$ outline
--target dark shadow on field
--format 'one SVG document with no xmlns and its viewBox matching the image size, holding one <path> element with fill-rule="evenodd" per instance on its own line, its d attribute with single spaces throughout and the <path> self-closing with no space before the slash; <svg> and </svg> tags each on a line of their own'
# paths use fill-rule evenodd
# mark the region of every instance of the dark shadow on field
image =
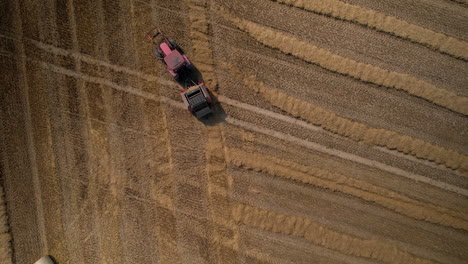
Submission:
<svg viewBox="0 0 468 264">
<path fill-rule="evenodd" d="M 53 256 L 49 255 L 48 255 L 53 262 L 55 264 L 59 264 L 55 258 Z"/>
<path fill-rule="evenodd" d="M 216 87 L 207 87 L 208 91 L 212 100 L 212 113 L 204 117 L 197 119 L 201 122 L 206 126 L 213 126 L 221 122 L 224 122 L 226 117 L 226 113 L 220 104 L 217 99 L 210 90 Z M 181 73 L 180 72 L 181 76 L 178 80 L 174 80 L 185 89 L 200 82 L 204 82 L 201 72 L 197 69 L 195 65 L 192 64 L 191 70 Z"/>
<path fill-rule="evenodd" d="M 208 115 L 205 117 L 198 119 L 206 126 L 213 126 L 219 123 L 224 122 L 226 118 L 226 114 L 224 110 L 219 102 L 215 96 L 209 91 L 211 97 L 213 102 L 212 105 L 212 113 Z"/>
<path fill-rule="evenodd" d="M 176 82 L 185 89 L 192 85 L 193 85 L 204 80 L 203 79 L 201 72 L 197 69 L 195 65 L 192 64 L 190 71 L 187 71 L 180 73 L 180 76 Z"/>
</svg>

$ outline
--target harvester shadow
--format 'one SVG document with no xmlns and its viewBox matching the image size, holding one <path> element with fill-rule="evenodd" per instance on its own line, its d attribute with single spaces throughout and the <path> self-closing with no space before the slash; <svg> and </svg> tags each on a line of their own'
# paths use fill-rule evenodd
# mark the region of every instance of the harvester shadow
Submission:
<svg viewBox="0 0 468 264">
<path fill-rule="evenodd" d="M 205 117 L 200 118 L 199 121 L 203 123 L 206 126 L 213 126 L 217 124 L 225 121 L 226 115 L 224 110 L 217 99 L 210 90 L 216 87 L 207 87 L 211 98 L 212 98 L 212 113 Z M 178 80 L 175 81 L 185 89 L 194 84 L 200 82 L 204 82 L 203 77 L 200 71 L 193 65 L 191 71 L 187 73 Z"/>
<path fill-rule="evenodd" d="M 220 123 L 225 122 L 226 116 L 227 116 L 223 108 L 217 99 L 217 97 L 212 94 L 210 90 L 209 92 L 213 102 L 212 105 L 212 113 L 204 118 L 198 119 L 206 126 L 214 126 Z"/>
<path fill-rule="evenodd" d="M 199 82 L 203 82 L 203 78 L 201 73 L 192 63 L 192 67 L 190 71 L 191 72 L 186 72 L 177 80 L 175 80 L 177 83 L 185 89 L 192 85 L 197 83 Z"/>
</svg>

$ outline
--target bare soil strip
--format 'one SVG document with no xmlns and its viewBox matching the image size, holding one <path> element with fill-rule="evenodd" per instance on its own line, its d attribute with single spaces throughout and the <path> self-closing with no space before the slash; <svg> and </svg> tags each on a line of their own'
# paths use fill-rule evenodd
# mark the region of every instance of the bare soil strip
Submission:
<svg viewBox="0 0 468 264">
<path fill-rule="evenodd" d="M 468 98 L 461 96 L 449 91 L 439 88 L 432 84 L 418 79 L 410 75 L 402 73 L 389 71 L 369 64 L 363 63 L 334 54 L 327 50 L 316 46 L 300 39 L 280 31 L 240 18 L 234 16 L 221 6 L 217 6 L 221 15 L 238 27 L 240 29 L 246 32 L 258 41 L 269 47 L 275 48 L 287 54 L 291 54 L 306 61 L 316 64 L 331 71 L 346 75 L 365 82 L 369 82 L 389 88 L 406 91 L 411 94 L 461 114 L 468 115 Z"/>
<path fill-rule="evenodd" d="M 313 0 L 272 0 L 272 1 L 310 11 L 319 14 L 331 16 L 335 18 L 353 22 L 384 32 L 430 47 L 439 51 L 468 61 L 468 43 L 450 36 L 430 30 L 397 18 L 383 14 L 374 10 L 336 0 L 319 1 Z"/>
<path fill-rule="evenodd" d="M 238 204 L 233 209 L 232 214 L 234 218 L 238 223 L 259 228 L 263 230 L 302 238 L 309 242 L 350 255 L 378 260 L 388 263 L 434 263 L 436 262 L 416 256 L 392 244 L 382 241 L 365 239 L 336 231 L 328 228 L 305 218 L 285 215 L 242 204 Z"/>
<path fill-rule="evenodd" d="M 318 168 L 304 166 L 293 162 L 282 160 L 264 155 L 260 157 L 251 153 L 234 149 L 229 149 L 229 162 L 236 166 L 263 172 L 267 173 L 273 176 L 279 177 L 347 194 L 360 198 L 367 201 L 373 202 L 399 213 L 420 220 L 461 229 L 468 230 L 468 216 L 460 212 L 452 211 L 440 207 L 425 203 L 421 203 L 413 199 L 386 189 L 354 179 L 350 176 L 342 175 Z"/>
<path fill-rule="evenodd" d="M 329 131 L 352 139 L 357 142 L 361 141 L 371 145 L 381 146 L 423 159 L 447 166 L 446 167 L 454 170 L 459 169 L 463 172 L 465 176 L 468 171 L 468 157 L 456 151 L 432 144 L 423 140 L 400 134 L 396 132 L 383 129 L 369 127 L 365 124 L 350 120 L 337 115 L 333 112 L 314 105 L 308 102 L 293 97 L 286 94 L 275 88 L 266 86 L 263 82 L 256 80 L 254 76 L 247 76 L 231 65 L 224 64 L 223 68 L 227 70 L 245 83 L 249 87 L 263 96 L 273 105 L 297 117 L 304 119 L 313 124 L 320 126 Z"/>
</svg>

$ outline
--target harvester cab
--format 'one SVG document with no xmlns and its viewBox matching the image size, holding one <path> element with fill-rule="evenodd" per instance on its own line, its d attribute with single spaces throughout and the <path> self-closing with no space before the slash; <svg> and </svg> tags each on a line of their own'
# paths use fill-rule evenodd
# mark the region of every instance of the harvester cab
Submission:
<svg viewBox="0 0 468 264">
<path fill-rule="evenodd" d="M 180 92 L 182 99 L 185 104 L 190 112 L 198 118 L 201 118 L 213 112 L 211 106 L 212 100 L 204 83 L 202 82 L 197 83 L 191 82 L 194 84 L 185 89 Z"/>
<path fill-rule="evenodd" d="M 172 39 L 165 36 L 163 32 L 159 28 L 155 28 L 147 33 L 147 36 L 154 45 L 156 46 L 153 50 L 153 54 L 166 65 L 166 67 L 169 72 L 176 81 L 184 81 L 183 78 L 185 78 L 190 74 L 188 74 L 193 68 L 192 64 L 178 44 Z M 158 40 L 158 36 L 162 36 L 162 40 Z"/>
</svg>

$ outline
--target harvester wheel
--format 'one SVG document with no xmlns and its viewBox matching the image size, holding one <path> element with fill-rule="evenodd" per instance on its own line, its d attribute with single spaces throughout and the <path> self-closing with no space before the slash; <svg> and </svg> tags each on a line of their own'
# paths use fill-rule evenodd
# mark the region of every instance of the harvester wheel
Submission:
<svg viewBox="0 0 468 264">
<path fill-rule="evenodd" d="M 163 56 L 157 49 L 153 49 L 153 53 L 159 60 L 163 61 L 164 57 Z"/>
<path fill-rule="evenodd" d="M 183 54 L 183 52 L 179 45 L 175 42 L 176 41 L 170 38 L 168 38 L 168 42 L 171 44 L 172 48 L 177 50 L 181 53 Z"/>
</svg>

